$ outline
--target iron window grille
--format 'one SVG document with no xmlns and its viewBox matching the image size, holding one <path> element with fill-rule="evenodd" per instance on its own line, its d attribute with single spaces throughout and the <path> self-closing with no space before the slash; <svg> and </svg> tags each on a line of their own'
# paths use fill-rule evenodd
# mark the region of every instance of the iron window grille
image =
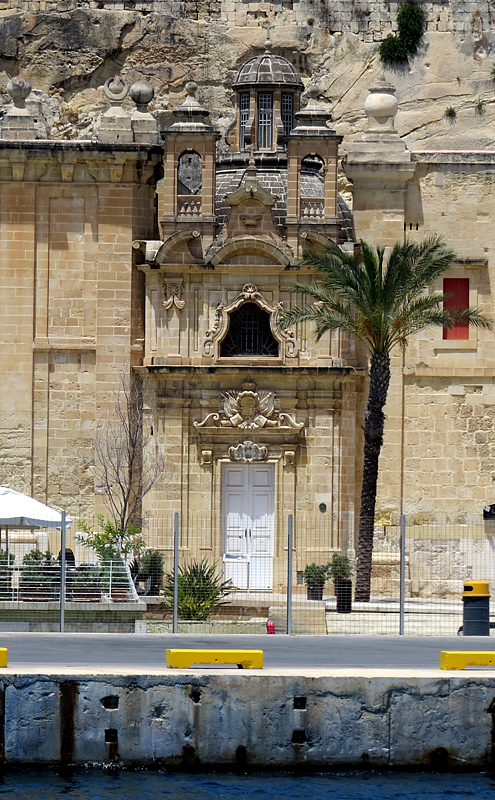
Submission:
<svg viewBox="0 0 495 800">
<path fill-rule="evenodd" d="M 274 337 L 270 325 L 270 315 L 254 303 L 246 303 L 230 314 L 228 331 L 220 347 L 220 357 L 245 356 L 260 356 L 279 357 L 279 344 Z"/>
<path fill-rule="evenodd" d="M 287 137 L 289 135 L 294 126 L 294 94 L 282 93 L 281 98 L 281 116 L 284 129 L 284 133 Z"/>
<path fill-rule="evenodd" d="M 250 93 L 240 93 L 240 119 L 239 142 L 240 150 L 243 150 L 245 146 L 245 138 L 246 126 L 248 122 L 249 118 L 250 106 Z"/>
<path fill-rule="evenodd" d="M 258 149 L 271 149 L 273 138 L 273 93 L 269 92 L 259 92 L 258 97 L 257 130 L 257 143 Z"/>
</svg>

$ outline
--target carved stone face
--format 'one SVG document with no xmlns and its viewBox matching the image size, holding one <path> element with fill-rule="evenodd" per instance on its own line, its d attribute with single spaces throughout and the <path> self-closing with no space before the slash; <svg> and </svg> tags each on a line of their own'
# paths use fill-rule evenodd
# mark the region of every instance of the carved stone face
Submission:
<svg viewBox="0 0 495 800">
<path fill-rule="evenodd" d="M 240 395 L 238 402 L 240 411 L 244 419 L 252 419 L 257 411 L 258 404 L 258 400 L 256 396 L 253 392 L 245 392 Z"/>
</svg>

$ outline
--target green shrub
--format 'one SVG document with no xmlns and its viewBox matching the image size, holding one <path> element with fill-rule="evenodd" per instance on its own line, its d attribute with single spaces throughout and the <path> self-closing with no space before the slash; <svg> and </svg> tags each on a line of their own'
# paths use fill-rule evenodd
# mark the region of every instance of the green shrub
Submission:
<svg viewBox="0 0 495 800">
<path fill-rule="evenodd" d="M 42 593 L 51 592 L 53 586 L 60 584 L 60 567 L 52 553 L 49 551 L 43 552 L 36 550 L 32 550 L 25 554 L 22 560 L 22 568 L 19 579 L 19 587 L 22 592 Z"/>
<path fill-rule="evenodd" d="M 414 2 L 406 2 L 400 5 L 397 15 L 398 34 L 390 34 L 382 41 L 379 47 L 379 52 L 381 60 L 385 63 L 407 63 L 409 56 L 415 55 L 424 32 L 425 22 L 425 16 L 421 7 Z"/>
<path fill-rule="evenodd" d="M 228 605 L 230 601 L 223 599 L 235 589 L 230 581 L 223 581 L 221 576 L 217 574 L 217 563 L 209 564 L 206 558 L 198 562 L 194 562 L 184 567 L 179 567 L 178 576 L 178 615 L 180 619 L 201 621 L 206 620 L 212 611 L 218 607 Z M 167 574 L 165 583 L 164 594 L 166 599 L 164 604 L 167 610 L 173 609 L 174 575 L 173 572 Z"/>
<path fill-rule="evenodd" d="M 163 558 L 163 554 L 157 550 L 148 549 L 140 556 L 139 563 L 139 569 L 140 575 L 147 578 L 151 578 L 151 586 L 158 590 L 161 586 L 164 573 Z"/>
<path fill-rule="evenodd" d="M 447 106 L 445 110 L 444 115 L 451 123 L 455 122 L 457 114 L 456 109 L 452 106 Z"/>
<path fill-rule="evenodd" d="M 304 583 L 309 587 L 323 587 L 328 577 L 329 573 L 330 564 L 322 565 L 317 565 L 313 562 L 305 567 L 303 574 Z"/>
<path fill-rule="evenodd" d="M 84 592 L 93 593 L 102 591 L 104 587 L 100 568 L 96 566 L 87 566 L 89 567 L 79 568 L 78 574 L 71 583 L 70 587 L 73 592 L 84 593 Z"/>
<path fill-rule="evenodd" d="M 84 520 L 77 521 L 80 528 L 86 535 L 76 534 L 75 538 L 78 543 L 94 550 L 101 561 L 119 560 L 122 554 L 125 558 L 131 552 L 137 553 L 147 545 L 140 535 L 139 529 L 130 523 L 124 531 L 115 523 L 110 520 L 105 520 L 104 516 L 100 514 L 98 518 L 100 530 L 94 532 Z"/>
<path fill-rule="evenodd" d="M 401 41 L 399 37 L 392 34 L 390 34 L 380 43 L 379 52 L 381 59 L 384 63 L 408 63 L 408 53 L 404 45 Z"/>
<path fill-rule="evenodd" d="M 338 579 L 347 579 L 351 577 L 352 569 L 350 561 L 347 555 L 338 553 L 334 553 L 332 557 L 332 561 L 329 568 L 329 574 L 334 584 Z"/>
</svg>

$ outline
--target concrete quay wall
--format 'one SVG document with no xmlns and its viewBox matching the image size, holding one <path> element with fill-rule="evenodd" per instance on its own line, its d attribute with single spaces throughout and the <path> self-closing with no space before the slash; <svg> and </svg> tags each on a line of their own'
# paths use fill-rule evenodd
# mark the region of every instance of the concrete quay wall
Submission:
<svg viewBox="0 0 495 800">
<path fill-rule="evenodd" d="M 487 768 L 492 762 L 494 718 L 495 676 L 487 671 L 472 673 L 411 672 L 342 670 L 325 673 L 320 670 L 250 671 L 220 670 L 162 671 L 151 674 L 79 674 L 73 670 L 63 675 L 22 673 L 9 669 L 2 672 L 0 688 L 0 749 L 5 763 L 99 763 L 118 762 L 190 769 L 216 765 L 259 768 L 330 767 L 353 765 Z"/>
</svg>

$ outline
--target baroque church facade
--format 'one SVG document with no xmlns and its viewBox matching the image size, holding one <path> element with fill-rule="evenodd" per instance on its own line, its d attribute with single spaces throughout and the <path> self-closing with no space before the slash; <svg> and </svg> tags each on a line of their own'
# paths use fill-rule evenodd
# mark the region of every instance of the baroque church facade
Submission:
<svg viewBox="0 0 495 800">
<path fill-rule="evenodd" d="M 283 331 L 277 323 L 281 312 L 299 299 L 291 293 L 295 278 L 312 276 L 299 265 L 306 250 L 335 242 L 352 253 L 360 239 L 384 245 L 441 233 L 459 253 L 446 279 L 459 304 L 468 303 L 490 313 L 490 282 L 495 238 L 487 226 L 494 201 L 492 179 L 495 152 L 409 152 L 393 126 L 398 104 L 393 87 L 383 83 L 372 88 L 365 104 L 367 128 L 344 157 L 343 168 L 353 187 L 353 212 L 336 190 L 341 139 L 333 129 L 316 87 L 306 88 L 293 64 L 267 49 L 240 67 L 235 83 L 236 121 L 223 148 L 192 83 L 185 85 L 185 99 L 173 112 L 174 120 L 161 134 L 147 107 L 153 92 L 145 82 L 132 85 L 133 112 L 123 106 L 128 89 L 117 77 L 104 85 L 109 107 L 100 120 L 97 141 L 47 139 L 26 103 L 30 86 L 16 78 L 8 85 L 13 103 L 2 120 L 0 144 L 0 270 L 4 308 L 2 320 L 1 482 L 89 520 L 102 508 L 93 473 L 95 432 L 113 412 L 113 394 L 121 375 L 132 371 L 141 381 L 152 445 L 165 455 L 164 477 L 143 500 L 143 530 L 155 531 L 153 545 L 168 547 L 169 539 L 160 540 L 160 524 L 179 511 L 183 552 L 222 561 L 240 589 L 272 589 L 287 557 L 287 519 L 294 515 L 296 569 L 311 561 L 326 562 L 337 549 L 354 554 L 362 462 L 361 422 L 366 398 L 366 353 L 342 331 L 325 335 L 316 343 L 309 325 Z M 395 357 L 378 502 L 380 524 L 390 524 L 402 509 L 424 522 L 435 514 L 474 515 L 486 504 L 495 472 L 493 344 L 489 333 L 429 331 L 409 344 L 405 360 Z"/>
</svg>

